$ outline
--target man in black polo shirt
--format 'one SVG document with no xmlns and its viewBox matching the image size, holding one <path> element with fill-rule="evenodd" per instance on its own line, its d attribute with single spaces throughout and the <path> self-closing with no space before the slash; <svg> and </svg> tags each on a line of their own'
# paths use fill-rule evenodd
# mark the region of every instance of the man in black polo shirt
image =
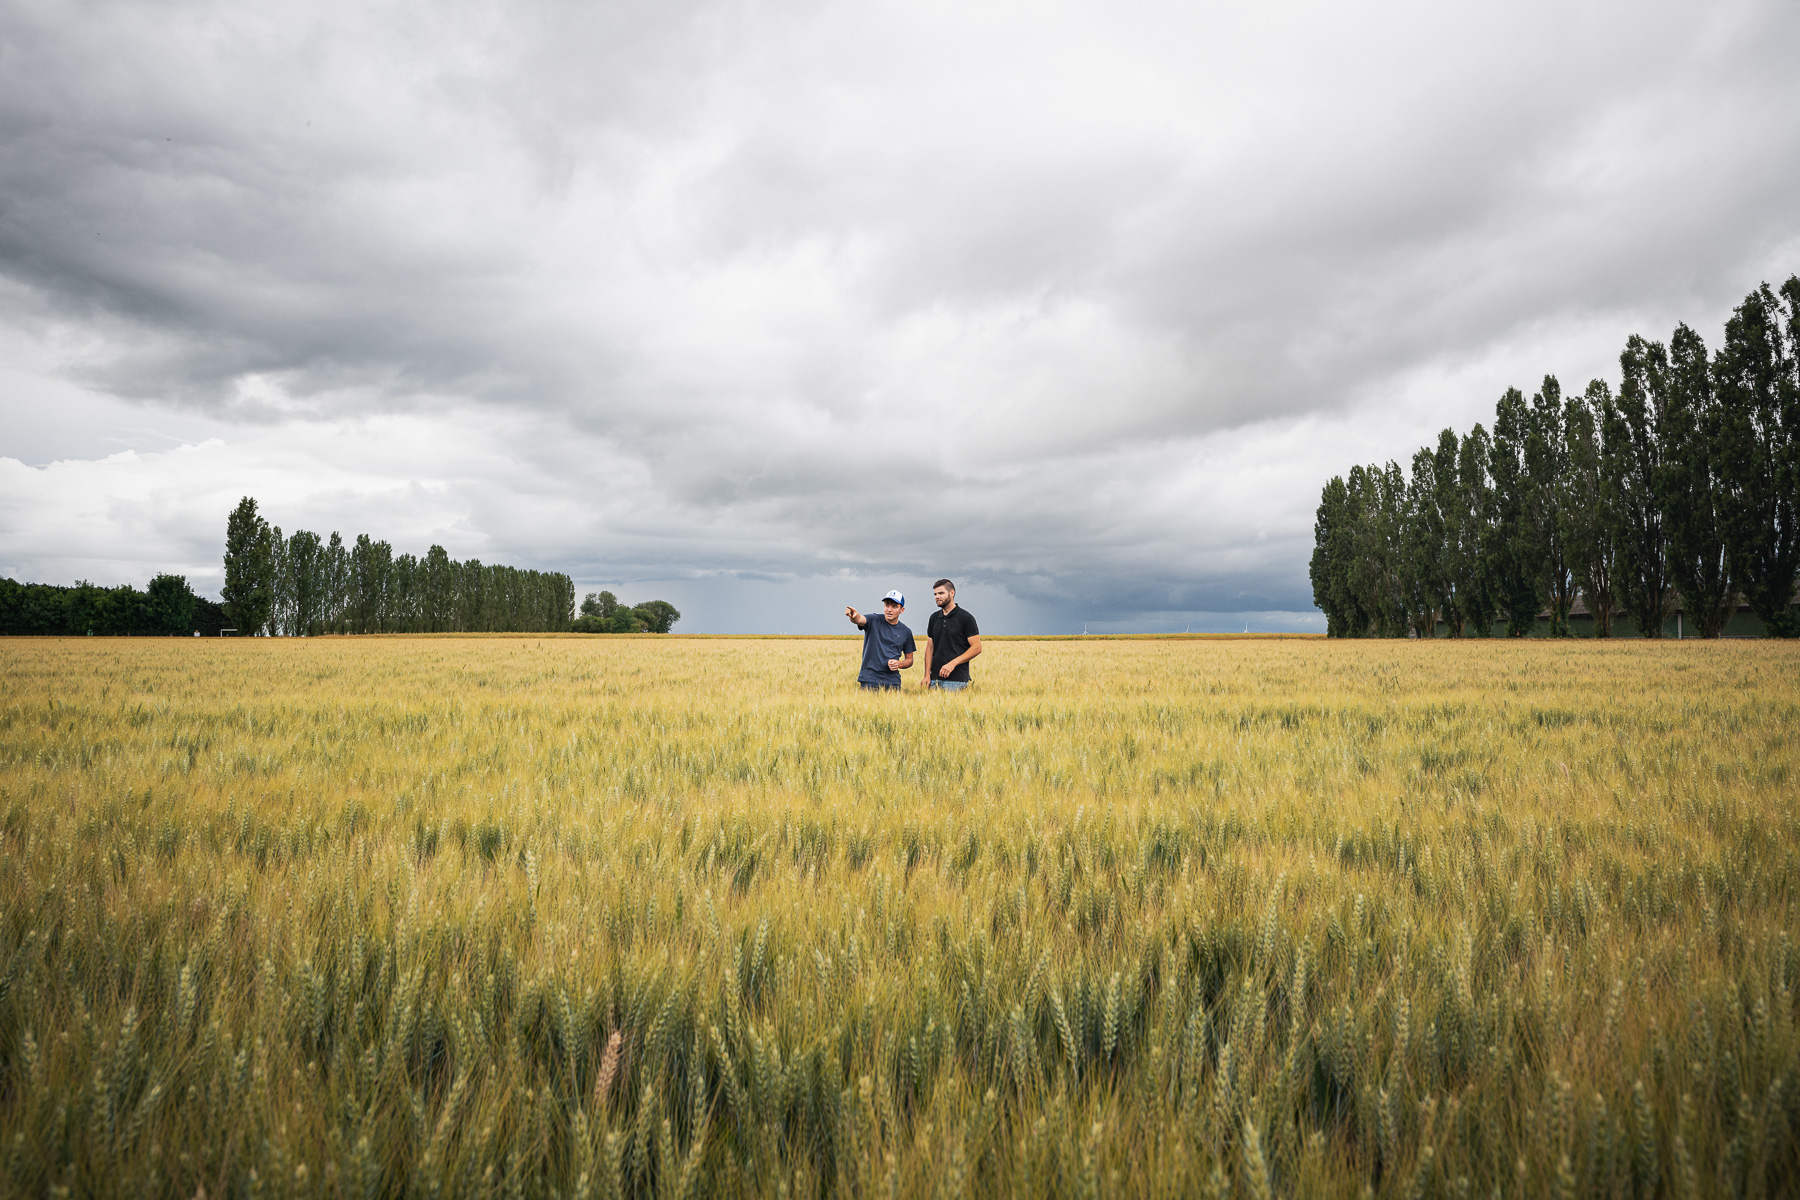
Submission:
<svg viewBox="0 0 1800 1200">
<path fill-rule="evenodd" d="M 929 618 L 924 659 L 924 686 L 952 691 L 965 689 L 970 682 L 969 661 L 982 652 L 979 629 L 974 616 L 956 604 L 954 584 L 948 579 L 938 579 L 932 592 L 939 609 Z"/>
</svg>

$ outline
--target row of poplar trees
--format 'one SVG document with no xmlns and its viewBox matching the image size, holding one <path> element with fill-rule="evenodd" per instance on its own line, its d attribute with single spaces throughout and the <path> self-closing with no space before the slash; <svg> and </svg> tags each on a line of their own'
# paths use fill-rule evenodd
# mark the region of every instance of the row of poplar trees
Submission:
<svg viewBox="0 0 1800 1200">
<path fill-rule="evenodd" d="M 262 633 L 277 636 L 403 632 L 555 632 L 568 630 L 574 614 L 575 586 L 568 575 L 451 559 L 441 546 L 433 545 L 425 555 L 394 554 L 389 543 L 362 535 L 346 544 L 335 531 L 326 538 L 302 529 L 287 537 L 259 515 L 255 499 L 245 497 L 228 518 L 222 599 L 227 617 L 241 636 Z"/>
<path fill-rule="evenodd" d="M 1578 595 L 1592 616 L 1594 636 L 1611 636 L 1616 615 L 1625 614 L 1644 636 L 1659 637 L 1678 600 L 1687 626 L 1699 637 L 1718 637 L 1742 598 L 1775 636 L 1800 636 L 1800 611 L 1793 608 L 1800 552 L 1800 277 L 1792 277 L 1775 293 L 1764 283 L 1734 311 L 1715 354 L 1683 323 L 1665 344 L 1631 336 L 1622 353 L 1619 391 L 1596 379 L 1582 394 L 1565 396 L 1553 376 L 1529 400 L 1512 388 L 1499 401 L 1491 434 L 1478 423 L 1464 438 L 1447 428 L 1404 469 L 1397 464 L 1360 466 L 1326 484 L 1317 512 L 1310 581 L 1332 637 L 1433 635 L 1441 620 L 1451 635 L 1528 634 L 1547 611 L 1551 635 L 1567 635 Z"/>
</svg>

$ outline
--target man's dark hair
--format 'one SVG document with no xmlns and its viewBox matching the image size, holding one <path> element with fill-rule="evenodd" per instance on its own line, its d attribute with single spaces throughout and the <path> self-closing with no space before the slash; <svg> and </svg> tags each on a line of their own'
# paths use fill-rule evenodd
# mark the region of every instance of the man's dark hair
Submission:
<svg viewBox="0 0 1800 1200">
<path fill-rule="evenodd" d="M 933 585 L 934 590 L 938 587 L 946 587 L 954 593 L 956 589 L 954 583 L 950 580 L 946 578 L 939 578 Z"/>
</svg>

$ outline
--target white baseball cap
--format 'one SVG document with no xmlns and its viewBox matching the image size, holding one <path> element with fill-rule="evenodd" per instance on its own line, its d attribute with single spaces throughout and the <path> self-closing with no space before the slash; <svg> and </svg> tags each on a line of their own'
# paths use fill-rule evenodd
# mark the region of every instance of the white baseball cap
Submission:
<svg viewBox="0 0 1800 1200">
<path fill-rule="evenodd" d="M 887 592 L 883 598 L 883 603 L 891 601 L 903 608 L 905 607 L 905 599 L 903 593 L 896 589 Z"/>
</svg>

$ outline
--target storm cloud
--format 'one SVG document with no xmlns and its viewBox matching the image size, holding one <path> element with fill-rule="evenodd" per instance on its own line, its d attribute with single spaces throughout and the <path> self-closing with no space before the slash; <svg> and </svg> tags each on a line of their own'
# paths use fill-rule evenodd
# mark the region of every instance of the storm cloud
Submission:
<svg viewBox="0 0 1800 1200">
<path fill-rule="evenodd" d="M 1769 3 L 1440 5 L 471 3 L 298 5 L 0 3 L 0 572 L 49 582 L 137 580 L 165 568 L 216 581 L 225 512 L 247 493 L 279 524 L 375 535 L 686 599 L 684 629 L 834 628 L 836 606 L 949 573 L 1019 628 L 1150 628 L 1257 613 L 1262 623 L 1309 628 L 1311 511 L 1323 479 L 1355 462 L 1404 457 L 1443 427 L 1487 419 L 1505 386 L 1613 375 L 1624 336 L 1689 322 L 1710 338 L 1748 288 L 1800 266 L 1800 6 Z"/>
</svg>

